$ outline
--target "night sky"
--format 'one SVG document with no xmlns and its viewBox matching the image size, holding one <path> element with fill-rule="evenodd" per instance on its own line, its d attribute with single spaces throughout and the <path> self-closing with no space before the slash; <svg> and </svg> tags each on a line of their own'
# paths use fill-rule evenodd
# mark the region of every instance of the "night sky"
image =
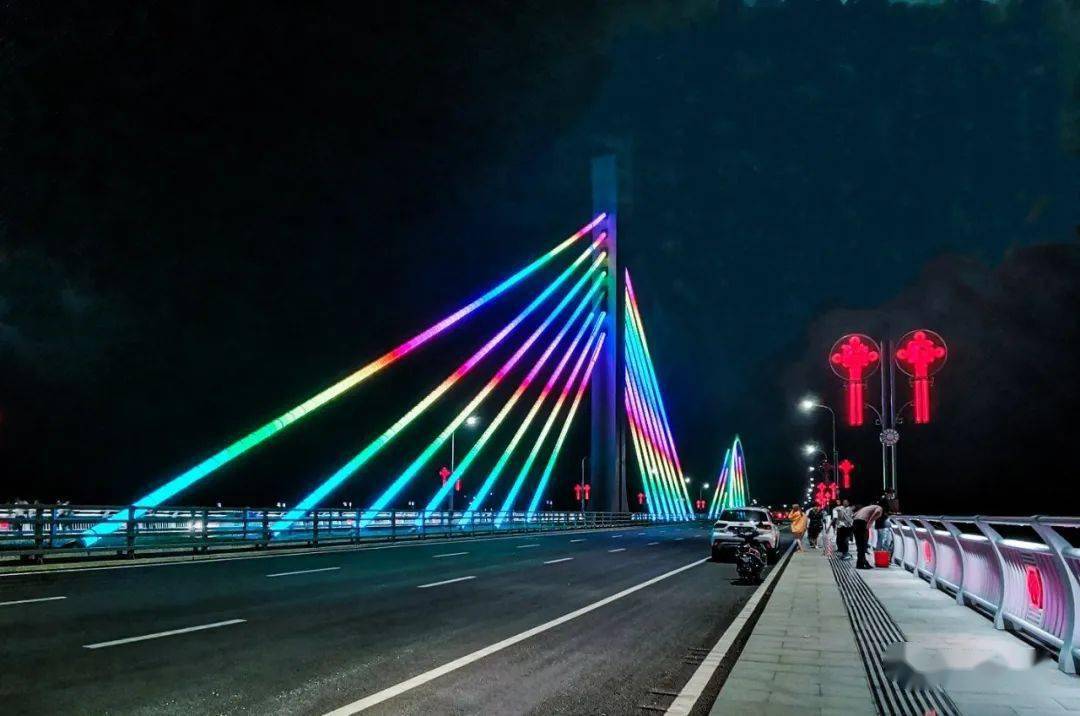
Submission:
<svg viewBox="0 0 1080 716">
<path fill-rule="evenodd" d="M 938 330 L 950 342 L 951 358 L 934 387 L 934 423 L 903 427 L 899 461 L 902 505 L 925 512 L 1075 513 L 1080 492 L 1073 463 L 1080 366 L 1080 8 L 1066 0 L 993 6 L 971 0 L 924 8 L 875 2 L 740 3 L 672 0 L 664 3 L 548 2 L 401 3 L 7 2 L 0 9 L 0 497 L 114 503 L 128 501 L 428 326 L 590 219 L 589 158 L 613 151 L 621 164 L 620 255 L 632 272 L 685 469 L 695 480 L 712 479 L 735 432 L 745 441 L 752 495 L 773 503 L 793 500 L 804 484 L 803 440 L 828 438 L 827 415 L 802 418 L 793 405 L 809 389 L 838 407 L 843 393 L 824 360 L 832 341 L 848 330 L 895 338 L 918 326 Z M 499 305 L 183 496 L 185 503 L 293 501 L 385 428 L 512 314 L 541 283 L 533 282 Z M 422 448 L 461 403 L 449 401 L 333 498 L 362 501 Z M 869 498 L 880 485 L 879 444 L 870 425 L 840 432 L 840 453 L 855 460 L 858 495 Z M 560 462 L 554 498 L 568 508 L 586 435 L 580 420 Z M 409 497 L 425 499 L 438 483 L 432 472 Z"/>
</svg>

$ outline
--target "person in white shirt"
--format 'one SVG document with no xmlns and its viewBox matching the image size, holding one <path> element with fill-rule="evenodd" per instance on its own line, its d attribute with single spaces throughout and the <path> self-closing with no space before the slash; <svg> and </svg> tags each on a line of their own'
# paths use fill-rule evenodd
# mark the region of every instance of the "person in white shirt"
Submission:
<svg viewBox="0 0 1080 716">
<path fill-rule="evenodd" d="M 876 504 L 872 504 L 863 507 L 854 513 L 853 528 L 854 526 L 857 553 L 856 558 L 856 569 L 871 569 L 874 567 L 867 561 L 867 553 L 869 549 L 869 529 L 883 513 L 881 506 Z"/>
</svg>

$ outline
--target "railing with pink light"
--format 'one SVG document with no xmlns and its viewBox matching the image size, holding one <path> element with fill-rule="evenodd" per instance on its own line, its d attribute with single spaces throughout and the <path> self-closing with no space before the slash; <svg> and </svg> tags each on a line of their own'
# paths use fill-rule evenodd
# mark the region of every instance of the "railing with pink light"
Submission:
<svg viewBox="0 0 1080 716">
<path fill-rule="evenodd" d="M 1080 531 L 1080 518 L 893 515 L 890 520 L 893 537 L 892 557 L 894 563 L 929 581 L 929 585 L 955 596 L 957 604 L 974 608 L 992 619 L 995 628 L 1021 632 L 1057 652 L 1059 669 L 1070 674 L 1076 674 L 1080 655 L 1080 621 L 1077 617 L 1080 606 L 1080 550 L 1074 544 Z M 1039 541 L 1003 537 L 1003 532 L 1034 534 Z"/>
</svg>

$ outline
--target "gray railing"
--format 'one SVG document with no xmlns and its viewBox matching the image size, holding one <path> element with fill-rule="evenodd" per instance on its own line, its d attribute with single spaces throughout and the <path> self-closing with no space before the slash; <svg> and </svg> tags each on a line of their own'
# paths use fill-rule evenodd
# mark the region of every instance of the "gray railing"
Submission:
<svg viewBox="0 0 1080 716">
<path fill-rule="evenodd" d="M 368 542 L 581 529 L 613 528 L 668 521 L 643 513 L 593 512 L 462 512 L 405 510 L 321 509 L 307 511 L 284 530 L 274 530 L 274 524 L 291 510 L 285 508 L 168 507 L 44 505 L 0 505 L 0 560 L 41 561 L 48 558 L 106 557 L 113 554 L 126 557 L 152 553 L 178 553 L 332 545 Z M 94 527 L 105 534 L 86 540 L 88 530 Z"/>
<path fill-rule="evenodd" d="M 1076 674 L 1080 655 L 1080 618 L 1080 550 L 1062 535 L 1061 530 L 1080 528 L 1080 518 L 894 515 L 890 519 L 893 536 L 893 561 L 929 582 L 930 586 L 954 595 L 959 605 L 973 607 L 992 618 L 995 628 L 1022 631 L 1058 653 L 1058 667 L 1068 674 Z M 1001 532 L 1020 527 L 1037 536 L 1038 541 L 1002 537 Z"/>
</svg>

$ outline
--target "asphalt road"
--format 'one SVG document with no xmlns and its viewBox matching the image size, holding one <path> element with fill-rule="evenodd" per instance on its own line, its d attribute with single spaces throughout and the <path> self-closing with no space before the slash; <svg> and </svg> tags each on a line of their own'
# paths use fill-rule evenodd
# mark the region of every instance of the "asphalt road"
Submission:
<svg viewBox="0 0 1080 716">
<path fill-rule="evenodd" d="M 0 577 L 0 704 L 6 713 L 240 713 L 322 714 L 390 689 L 369 712 L 421 714 L 466 713 L 642 713 L 640 705 L 668 703 L 651 689 L 678 691 L 694 670 L 694 649 L 710 648 L 755 588 L 736 584 L 733 564 L 707 562 L 707 531 L 699 526 L 670 526 L 581 533 L 419 543 L 351 551 Z M 567 621 L 550 622 L 635 587 L 632 591 Z M 491 653 L 480 651 L 516 635 L 517 641 Z"/>
</svg>

